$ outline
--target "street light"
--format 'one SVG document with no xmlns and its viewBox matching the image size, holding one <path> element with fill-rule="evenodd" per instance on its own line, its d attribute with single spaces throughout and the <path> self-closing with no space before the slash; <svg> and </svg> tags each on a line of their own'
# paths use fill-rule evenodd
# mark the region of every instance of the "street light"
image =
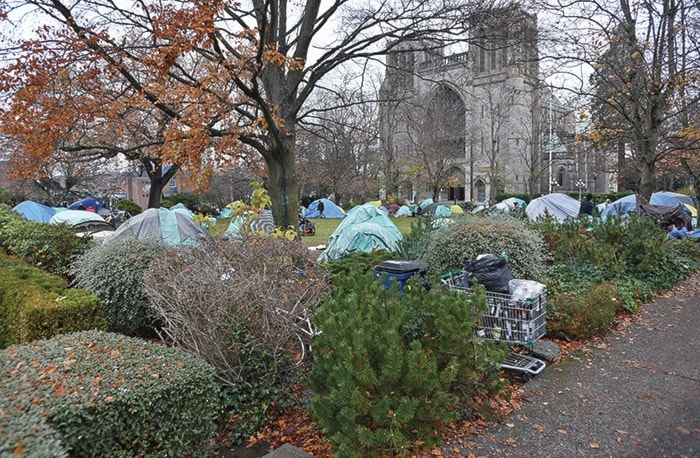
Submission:
<svg viewBox="0 0 700 458">
<path fill-rule="evenodd" d="M 550 193 L 556 190 L 556 187 L 559 186 L 559 182 L 556 179 L 552 178 L 550 182 Z"/>
<path fill-rule="evenodd" d="M 582 188 L 586 187 L 586 182 L 581 179 L 580 179 L 576 182 L 576 186 L 579 190 L 579 201 L 581 201 L 582 197 Z"/>
</svg>

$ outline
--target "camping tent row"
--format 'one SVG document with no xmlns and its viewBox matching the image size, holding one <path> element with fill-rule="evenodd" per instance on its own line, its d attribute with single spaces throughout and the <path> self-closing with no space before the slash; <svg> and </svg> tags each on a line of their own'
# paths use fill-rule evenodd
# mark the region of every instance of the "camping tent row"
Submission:
<svg viewBox="0 0 700 458">
<path fill-rule="evenodd" d="M 109 208 L 94 200 L 84 199 L 66 208 L 54 208 L 30 201 L 26 201 L 12 208 L 26 219 L 32 221 L 51 224 L 66 224 L 81 232 L 83 231 L 95 236 L 95 230 L 99 232 L 105 243 L 109 243 L 131 237 L 143 240 L 148 239 L 159 240 L 168 245 L 193 245 L 202 240 L 212 239 L 209 233 L 193 222 L 194 213 L 181 204 L 177 204 L 171 208 L 149 209 L 129 219 L 115 230 L 105 220 L 99 211 Z M 90 211 L 77 208 L 90 208 Z"/>
<path fill-rule="evenodd" d="M 652 194 L 649 203 L 653 205 L 666 206 L 674 206 L 680 204 L 687 210 L 686 213 L 693 217 L 697 218 L 697 205 L 691 196 L 674 192 L 660 191 Z M 637 207 L 636 202 L 636 195 L 633 194 L 617 200 L 606 206 L 601 213 L 601 217 L 616 216 L 622 216 L 627 214 L 636 212 Z"/>
</svg>

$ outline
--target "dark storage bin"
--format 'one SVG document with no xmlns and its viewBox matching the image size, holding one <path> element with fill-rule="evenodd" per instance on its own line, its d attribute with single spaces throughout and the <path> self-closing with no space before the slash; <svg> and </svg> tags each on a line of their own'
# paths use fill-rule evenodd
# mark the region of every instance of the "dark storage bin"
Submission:
<svg viewBox="0 0 700 458">
<path fill-rule="evenodd" d="M 380 263 L 375 266 L 375 273 L 376 277 L 380 277 L 385 274 L 384 284 L 387 288 L 391 287 L 391 281 L 398 281 L 400 284 L 400 289 L 403 290 L 407 280 L 416 274 L 422 274 L 424 267 L 422 263 L 412 260 L 388 260 Z"/>
</svg>

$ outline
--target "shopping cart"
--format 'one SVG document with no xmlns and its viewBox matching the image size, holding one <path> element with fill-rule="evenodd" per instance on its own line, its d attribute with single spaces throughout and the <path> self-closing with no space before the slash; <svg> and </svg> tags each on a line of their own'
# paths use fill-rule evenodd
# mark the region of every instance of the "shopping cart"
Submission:
<svg viewBox="0 0 700 458">
<path fill-rule="evenodd" d="M 516 345 L 524 347 L 532 352 L 534 342 L 545 335 L 546 309 L 546 291 L 543 290 L 520 299 L 514 299 L 512 295 L 486 291 L 488 311 L 481 318 L 476 330 L 477 336 L 481 338 L 505 343 L 512 347 Z M 512 351 L 501 365 L 505 369 L 520 372 L 524 380 L 539 374 L 545 367 L 545 363 L 539 359 L 523 354 Z M 472 288 L 462 286 L 469 283 L 464 280 L 464 272 L 456 272 L 443 276 L 443 282 L 452 290 L 468 294 L 473 294 Z"/>
</svg>

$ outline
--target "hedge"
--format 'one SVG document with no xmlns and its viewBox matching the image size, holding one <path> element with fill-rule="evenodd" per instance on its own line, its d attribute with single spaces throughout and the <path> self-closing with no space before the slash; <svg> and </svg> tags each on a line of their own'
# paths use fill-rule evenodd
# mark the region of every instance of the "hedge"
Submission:
<svg viewBox="0 0 700 458">
<path fill-rule="evenodd" d="M 218 413 L 219 386 L 215 381 L 213 369 L 206 363 L 180 350 L 153 342 L 112 333 L 86 331 L 59 336 L 27 345 L 18 345 L 7 348 L 0 353 L 0 390 L 0 456 L 122 456 L 213 456 L 212 438 L 216 430 L 215 419 Z"/>
<path fill-rule="evenodd" d="M 62 278 L 51 275 L 40 269 L 28 266 L 20 260 L 6 257 L 3 253 L 0 257 L 0 348 L 43 338 L 48 338 L 58 334 L 90 329 L 106 329 L 104 304 L 99 298 L 84 290 L 70 289 Z"/>
</svg>

